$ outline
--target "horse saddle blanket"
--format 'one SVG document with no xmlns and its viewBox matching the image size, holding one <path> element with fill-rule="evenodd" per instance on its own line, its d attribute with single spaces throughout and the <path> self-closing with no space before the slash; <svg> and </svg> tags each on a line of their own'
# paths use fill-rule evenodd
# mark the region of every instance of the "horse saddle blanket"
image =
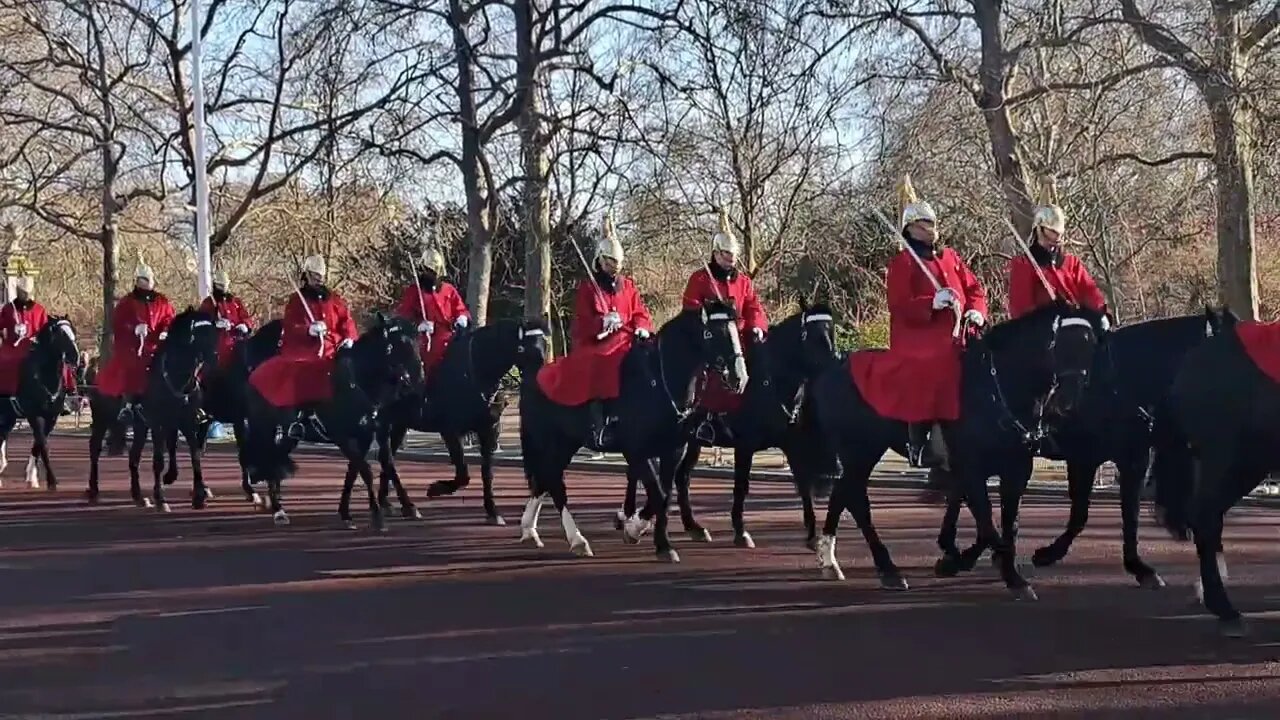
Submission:
<svg viewBox="0 0 1280 720">
<path fill-rule="evenodd" d="M 925 355 L 876 349 L 850 353 L 848 361 L 852 382 L 864 400 L 880 417 L 911 423 L 955 420 L 959 418 L 961 369 L 959 349 L 947 348 L 933 354 Z"/>
<path fill-rule="evenodd" d="M 1280 322 L 1267 323 L 1251 321 L 1241 321 L 1235 327 L 1239 340 L 1246 353 L 1259 369 L 1274 382 L 1280 383 Z"/>
</svg>

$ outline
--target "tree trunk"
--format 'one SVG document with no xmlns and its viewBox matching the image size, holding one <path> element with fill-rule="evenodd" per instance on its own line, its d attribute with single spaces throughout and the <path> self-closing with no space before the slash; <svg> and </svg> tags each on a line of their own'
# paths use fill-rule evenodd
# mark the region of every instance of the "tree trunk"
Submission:
<svg viewBox="0 0 1280 720">
<path fill-rule="evenodd" d="M 486 324 L 492 270 L 491 231 L 488 220 L 489 204 L 495 201 L 481 162 L 483 147 L 474 94 L 475 83 L 471 44 L 467 34 L 467 15 L 460 0 L 450 0 L 450 22 L 453 38 L 457 76 L 455 88 L 459 103 L 459 117 L 461 128 L 461 170 L 466 198 L 468 234 L 470 246 L 466 298 L 476 325 Z"/>
<path fill-rule="evenodd" d="M 1258 318 L 1259 302 L 1254 241 L 1255 231 L 1253 206 L 1254 196 L 1254 118 L 1244 99 L 1229 90 L 1211 93 L 1205 98 L 1209 101 L 1215 147 L 1214 167 L 1217 186 L 1217 207 L 1216 228 L 1218 244 L 1217 269 L 1219 298 L 1243 319 L 1253 320 Z"/>
<path fill-rule="evenodd" d="M 981 43 L 980 93 L 975 97 L 987 128 L 994 166 L 1000 188 L 1009 208 L 1012 222 L 1024 238 L 1030 234 L 1034 205 L 1029 182 L 1021 156 L 1020 140 L 1014 128 L 1007 108 L 1004 84 L 1007 75 L 1005 66 L 1007 55 L 1003 45 L 1000 2 L 987 1 L 974 3 L 975 19 L 980 31 Z"/>
<path fill-rule="evenodd" d="M 524 308 L 525 316 L 530 319 L 550 319 L 551 252 L 550 201 L 547 181 L 550 164 L 541 116 L 541 97 L 538 91 L 539 79 L 537 50 L 534 40 L 533 0 L 520 0 L 514 4 L 516 27 L 517 84 L 527 92 L 518 119 L 524 174 L 525 276 Z"/>
</svg>

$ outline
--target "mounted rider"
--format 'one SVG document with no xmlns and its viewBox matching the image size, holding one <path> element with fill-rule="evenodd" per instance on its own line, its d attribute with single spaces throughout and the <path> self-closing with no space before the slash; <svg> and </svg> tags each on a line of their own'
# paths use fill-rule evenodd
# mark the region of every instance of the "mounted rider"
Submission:
<svg viewBox="0 0 1280 720">
<path fill-rule="evenodd" d="M 154 271 L 139 257 L 134 276 L 135 280 L 134 289 L 118 301 L 112 316 L 113 339 L 111 356 L 97 376 L 97 390 L 101 396 L 124 398 L 118 419 L 123 423 L 132 420 L 136 405 L 146 391 L 149 365 L 176 315 L 174 308 L 167 297 L 155 290 Z"/>
<path fill-rule="evenodd" d="M 653 333 L 652 318 L 633 279 L 619 273 L 625 256 L 622 245 L 615 235 L 611 216 L 607 216 L 594 253 L 590 275 L 580 280 L 576 290 L 569 354 L 542 368 L 537 377 L 539 387 L 550 400 L 565 406 L 587 405 L 591 423 L 589 440 L 598 450 L 613 445 L 610 433 L 615 421 L 607 412 L 607 406 L 620 395 L 620 368 L 635 339 L 647 340 Z"/>
<path fill-rule="evenodd" d="M 15 278 L 15 298 L 0 309 L 0 396 L 13 396 L 17 394 L 22 363 L 30 349 L 35 338 L 49 321 L 46 309 L 32 297 L 34 286 L 34 277 L 27 275 Z M 76 386 L 75 367 L 64 367 L 63 382 L 68 393 L 74 393 Z"/>
<path fill-rule="evenodd" d="M 253 319 L 241 300 L 229 291 L 229 274 L 224 270 L 219 270 L 213 277 L 212 293 L 204 299 L 199 310 L 215 317 L 215 325 L 219 331 L 219 341 L 217 350 L 219 367 L 224 368 L 231 362 L 237 342 L 249 336 L 253 329 Z"/>
<path fill-rule="evenodd" d="M 432 370 L 440 363 L 454 335 L 464 330 L 470 325 L 471 316 L 461 295 L 454 285 L 442 279 L 445 271 L 445 258 L 439 250 L 430 247 L 422 254 L 415 283 L 405 287 L 395 312 L 399 317 L 418 322 L 417 328 L 420 335 L 420 354 L 424 368 L 425 377 L 429 379 Z"/>
<path fill-rule="evenodd" d="M 748 338 L 756 342 L 763 342 L 769 325 L 766 313 L 754 288 L 751 278 L 737 269 L 736 259 L 742 249 L 729 224 L 727 214 L 720 209 L 718 231 L 712 236 L 712 251 L 710 260 L 690 276 L 683 294 L 682 303 L 684 309 L 698 309 L 706 301 L 722 300 L 736 309 L 740 344 Z M 727 427 L 722 420 L 724 415 L 740 407 L 742 396 L 724 384 L 722 377 L 718 373 L 704 372 L 697 406 L 705 413 L 718 437 L 727 437 Z"/>
<path fill-rule="evenodd" d="M 908 460 L 913 467 L 934 467 L 943 462 L 946 449 L 940 423 L 958 420 L 960 407 L 961 355 L 963 339 L 952 336 L 958 315 L 971 326 L 984 326 L 988 312 L 986 293 L 976 276 L 953 249 L 939 246 L 936 213 L 928 203 L 917 198 L 908 178 L 904 178 L 900 191 L 902 203 L 900 226 L 906 245 L 889 263 L 886 280 L 890 327 L 889 355 L 915 368 L 912 383 L 898 389 L 901 394 L 897 420 L 908 422 Z M 929 274 L 925 273 L 912 256 L 913 251 Z M 936 290 L 929 275 L 942 287 Z"/>
<path fill-rule="evenodd" d="M 309 413 L 306 407 L 329 399 L 332 393 L 332 372 L 338 351 L 350 348 L 358 337 L 358 329 L 344 300 L 325 285 L 327 267 L 324 258 L 318 255 L 310 255 L 302 264 L 301 284 L 288 300 L 284 312 L 280 352 L 255 369 L 250 378 L 250 383 L 268 403 L 278 408 L 289 408 Z M 286 434 L 290 439 L 301 440 L 306 436 L 301 412 L 288 428 Z"/>
<path fill-rule="evenodd" d="M 1011 318 L 1019 317 L 1054 301 L 1055 297 L 1071 305 L 1084 307 L 1106 313 L 1106 298 L 1079 258 L 1064 251 L 1062 246 L 1065 229 L 1065 215 L 1058 205 L 1048 204 L 1039 207 L 1033 216 L 1031 241 L 1029 247 L 1031 258 L 1021 254 L 1011 259 L 1008 265 L 1009 279 L 1008 310 Z M 1053 289 L 1054 297 L 1046 290 L 1045 281 Z"/>
</svg>

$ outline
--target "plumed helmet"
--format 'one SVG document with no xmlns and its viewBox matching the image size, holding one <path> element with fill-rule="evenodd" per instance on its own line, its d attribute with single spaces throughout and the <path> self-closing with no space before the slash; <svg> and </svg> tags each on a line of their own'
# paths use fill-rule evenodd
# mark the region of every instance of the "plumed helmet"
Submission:
<svg viewBox="0 0 1280 720">
<path fill-rule="evenodd" d="M 314 274 L 323 279 L 327 276 L 327 266 L 323 257 L 317 254 L 308 256 L 302 263 L 302 272 L 305 274 Z"/>
<path fill-rule="evenodd" d="M 224 270 L 218 270 L 213 277 L 213 285 L 224 290 L 229 289 L 229 274 Z"/>
<path fill-rule="evenodd" d="M 1032 228 L 1044 227 L 1055 231 L 1060 234 L 1065 233 L 1065 216 L 1063 210 L 1056 205 L 1049 204 L 1037 208 L 1032 221 Z"/>
<path fill-rule="evenodd" d="M 604 219 L 601 235 L 596 244 L 595 259 L 608 258 L 614 260 L 620 267 L 624 260 L 624 253 L 622 245 L 616 236 L 611 210 Z"/>
<path fill-rule="evenodd" d="M 727 214 L 723 209 L 720 209 L 718 220 L 718 231 L 713 235 L 712 242 L 712 247 L 714 251 L 720 251 L 730 253 L 736 255 L 740 254 L 740 245 L 739 241 L 734 234 L 730 225 Z"/>
<path fill-rule="evenodd" d="M 34 289 L 34 277 L 29 275 L 24 275 L 16 278 L 15 283 L 16 290 L 24 292 L 28 294 L 32 294 Z"/>
<path fill-rule="evenodd" d="M 439 275 L 444 273 L 445 267 L 445 260 L 443 255 L 438 249 L 432 248 L 428 248 L 422 254 L 420 261 L 423 268 L 432 270 Z"/>
<path fill-rule="evenodd" d="M 154 271 L 145 261 L 139 252 L 134 275 L 135 279 L 142 279 L 154 284 L 155 280 Z"/>
<path fill-rule="evenodd" d="M 919 198 L 912 184 L 909 174 L 903 177 L 898 189 L 900 213 L 900 228 L 905 228 L 913 222 L 922 221 L 928 221 L 936 224 L 937 218 L 935 211 L 929 203 Z"/>
</svg>

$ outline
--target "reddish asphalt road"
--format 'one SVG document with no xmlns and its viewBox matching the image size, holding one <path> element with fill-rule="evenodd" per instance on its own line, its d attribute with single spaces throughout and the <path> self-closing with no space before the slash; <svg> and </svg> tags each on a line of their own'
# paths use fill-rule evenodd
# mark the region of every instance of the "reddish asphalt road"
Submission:
<svg viewBox="0 0 1280 720">
<path fill-rule="evenodd" d="M 876 589 L 862 537 L 847 519 L 839 549 L 849 580 L 824 582 L 801 540 L 798 510 L 786 487 L 758 483 L 747 516 L 759 549 L 737 550 L 728 541 L 728 486 L 720 481 L 698 481 L 695 502 L 716 542 L 700 546 L 675 536 L 685 562 L 675 566 L 656 564 L 650 541 L 626 547 L 610 524 L 622 478 L 579 474 L 569 480 L 578 519 L 597 555 L 592 560 L 571 557 L 553 512 L 542 513 L 543 551 L 517 545 L 522 479 L 509 469 L 499 475 L 499 499 L 510 526 L 484 526 L 478 489 L 423 505 L 426 522 L 395 520 L 386 536 L 341 530 L 335 512 L 339 478 L 332 458 L 303 456 L 300 475 L 285 490 L 294 525 L 278 529 L 239 498 L 229 455 L 215 452 L 207 461 L 216 498 L 208 511 L 186 506 L 187 476 L 171 489 L 172 515 L 134 508 L 128 501 L 124 460 L 106 460 L 103 505 L 91 508 L 80 502 L 86 471 L 83 439 L 59 439 L 54 457 L 64 479 L 57 494 L 19 489 L 21 438 L 13 439 L 0 510 L 0 718 L 486 718 L 967 718 L 1280 718 L 1280 667 L 1274 661 L 1280 630 L 1264 613 L 1280 605 L 1280 554 L 1273 549 L 1280 519 L 1272 510 L 1242 509 L 1229 518 L 1227 549 L 1235 600 L 1253 618 L 1249 640 L 1225 641 L 1191 602 L 1191 548 L 1166 542 L 1144 520 L 1145 554 L 1171 584 L 1164 592 L 1138 591 L 1120 571 L 1117 516 L 1109 499 L 1093 513 L 1094 525 L 1063 567 L 1037 573 L 1038 604 L 1011 602 L 986 561 L 972 578 L 941 581 L 930 577 L 940 508 L 920 506 L 906 493 L 879 490 L 873 498 L 879 527 L 914 587 L 898 595 Z M 1066 517 L 1060 501 L 1035 498 L 1023 517 L 1023 554 L 1044 542 Z M 408 464 L 404 471 L 416 498 L 447 466 Z"/>
</svg>

